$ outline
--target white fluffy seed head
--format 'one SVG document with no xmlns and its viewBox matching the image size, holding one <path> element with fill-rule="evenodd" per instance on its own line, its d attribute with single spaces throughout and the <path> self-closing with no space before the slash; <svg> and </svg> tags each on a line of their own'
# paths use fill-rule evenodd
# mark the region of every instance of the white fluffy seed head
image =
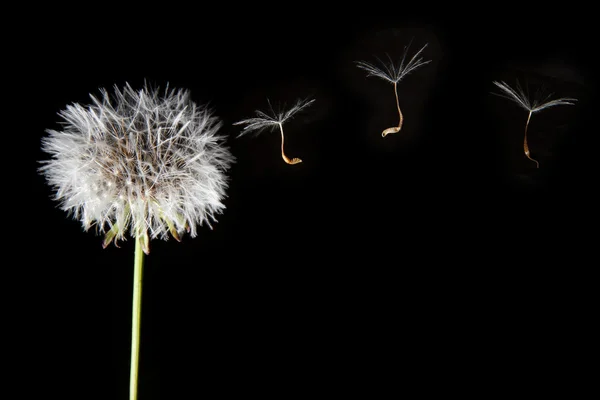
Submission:
<svg viewBox="0 0 600 400">
<path fill-rule="evenodd" d="M 144 252 L 149 253 L 149 238 L 167 239 L 169 232 L 177 239 L 186 231 L 194 238 L 197 234 L 197 227 L 212 220 L 225 208 L 222 202 L 228 185 L 226 172 L 235 160 L 224 142 L 225 138 L 217 134 L 222 124 L 207 107 L 200 107 L 190 100 L 189 91 L 165 89 L 162 93 L 145 85 L 142 89 L 136 91 L 127 83 L 123 89 L 115 88 L 113 96 L 101 89 L 101 99 L 91 95 L 92 103 L 85 107 L 78 104 L 69 105 L 58 114 L 64 119 L 61 130 L 47 130 L 48 136 L 42 139 L 42 149 L 52 157 L 43 161 L 39 170 L 53 189 L 62 209 L 81 221 L 85 231 L 95 225 L 99 233 L 105 233 L 104 246 L 114 240 L 124 239 L 126 234 L 143 239 Z"/>
</svg>

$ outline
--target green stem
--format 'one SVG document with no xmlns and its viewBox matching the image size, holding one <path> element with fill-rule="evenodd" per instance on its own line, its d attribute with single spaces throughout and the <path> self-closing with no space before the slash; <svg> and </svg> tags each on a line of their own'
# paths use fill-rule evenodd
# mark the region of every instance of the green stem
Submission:
<svg viewBox="0 0 600 400">
<path fill-rule="evenodd" d="M 141 310 L 142 279 L 144 255 L 142 243 L 142 236 L 137 236 L 135 244 L 134 269 L 133 302 L 132 311 L 132 329 L 131 352 L 130 388 L 130 400 L 137 400 L 137 392 L 139 365 L 140 332 Z"/>
</svg>

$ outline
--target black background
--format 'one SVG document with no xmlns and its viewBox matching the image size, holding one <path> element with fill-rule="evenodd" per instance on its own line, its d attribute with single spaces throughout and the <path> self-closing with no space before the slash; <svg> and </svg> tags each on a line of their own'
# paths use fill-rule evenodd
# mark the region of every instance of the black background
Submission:
<svg viewBox="0 0 600 400">
<path fill-rule="evenodd" d="M 231 170 L 226 209 L 212 229 L 203 226 L 197 238 L 153 243 L 144 270 L 140 399 L 199 398 L 217 390 L 217 398 L 242 394 L 286 398 L 295 393 L 316 393 L 318 384 L 328 384 L 318 394 L 364 389 L 367 398 L 389 385 L 401 391 L 400 379 L 410 376 L 428 390 L 439 386 L 504 392 L 520 381 L 549 388 L 548 374 L 564 377 L 563 369 L 580 350 L 572 338 L 586 331 L 583 308 L 591 296 L 586 277 L 591 271 L 596 216 L 594 124 L 591 104 L 594 98 L 592 22 L 584 10 L 529 10 L 496 4 L 482 9 L 455 7 L 422 13 L 375 4 L 346 6 L 336 14 L 294 3 L 286 10 L 240 10 L 232 4 L 219 11 L 197 11 L 174 5 L 124 14 L 110 7 L 60 16 L 48 14 L 37 33 L 19 48 L 32 91 L 35 113 L 27 122 L 28 181 L 32 191 L 28 243 L 38 243 L 21 254 L 37 261 L 29 271 L 43 300 L 34 307 L 41 354 L 39 368 L 49 374 L 58 360 L 64 362 L 64 379 L 48 381 L 48 391 L 68 394 L 73 381 L 95 380 L 86 390 L 109 391 L 106 398 L 127 399 L 128 389 L 133 240 L 102 250 L 100 238 L 61 212 L 37 169 L 42 158 L 39 141 L 47 129 L 58 129 L 58 112 L 72 102 L 87 104 L 99 88 L 145 83 L 189 89 L 195 103 L 210 104 L 220 118 L 236 161 Z M 397 122 L 392 84 L 367 76 L 353 64 L 389 54 L 397 58 L 412 38 L 411 53 L 429 42 L 423 56 L 433 62 L 414 71 L 398 85 L 405 121 L 401 132 L 382 139 L 381 131 Z M 577 105 L 551 108 L 531 117 L 529 145 L 540 170 L 522 154 L 522 134 L 527 113 L 512 102 L 492 95 L 494 80 L 514 81 L 543 83 L 557 97 L 578 97 Z M 285 125 L 287 155 L 305 160 L 293 167 L 282 162 L 276 131 L 236 138 L 241 129 L 231 124 L 265 108 L 267 99 L 283 105 L 308 96 L 316 102 Z M 435 386 L 426 378 L 440 371 Z M 382 7 L 375 16 L 362 9 Z M 463 378 L 445 380 L 458 371 Z"/>
</svg>

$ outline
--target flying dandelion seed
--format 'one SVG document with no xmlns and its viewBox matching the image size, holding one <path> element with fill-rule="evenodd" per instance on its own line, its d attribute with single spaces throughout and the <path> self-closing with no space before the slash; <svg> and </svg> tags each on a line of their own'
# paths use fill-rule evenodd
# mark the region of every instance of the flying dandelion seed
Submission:
<svg viewBox="0 0 600 400">
<path fill-rule="evenodd" d="M 516 89 L 511 88 L 509 85 L 502 81 L 492 81 L 496 86 L 502 90 L 502 94 L 492 93 L 498 96 L 508 99 L 516 103 L 522 108 L 528 111 L 528 115 L 525 126 L 524 141 L 524 153 L 528 159 L 536 163 L 536 168 L 539 168 L 539 162 L 531 157 L 530 151 L 527 140 L 527 133 L 528 127 L 532 114 L 547 108 L 559 105 L 574 105 L 577 99 L 571 98 L 561 98 L 553 100 L 548 99 L 553 95 L 550 94 L 541 98 L 537 96 L 531 100 L 517 80 Z"/>
<path fill-rule="evenodd" d="M 42 149 L 52 157 L 43 161 L 39 170 L 55 191 L 54 199 L 59 201 L 62 209 L 81 221 L 86 231 L 94 225 L 104 236 L 103 246 L 124 238 L 128 231 L 135 239 L 134 276 L 132 317 L 130 400 L 137 400 L 143 256 L 149 253 L 149 240 L 155 238 L 167 239 L 169 231 L 177 241 L 186 230 L 192 237 L 196 237 L 196 225 L 208 224 L 225 208 L 222 202 L 228 185 L 226 172 L 235 159 L 224 145 L 224 137 L 217 135 L 222 123 L 211 111 L 192 102 L 188 91 L 166 89 L 163 96 L 157 91 L 145 87 L 136 92 L 127 84 L 122 90 L 116 87 L 113 98 L 103 89 L 101 100 L 91 95 L 92 104 L 88 106 L 72 104 L 58 114 L 64 119 L 62 130 L 47 130 L 48 136 L 42 139 Z"/>
<path fill-rule="evenodd" d="M 255 111 L 257 117 L 247 119 L 236 122 L 232 125 L 245 125 L 238 137 L 253 131 L 259 133 L 262 131 L 279 127 L 281 138 L 281 156 L 286 163 L 291 165 L 300 163 L 302 160 L 298 158 L 291 158 L 287 157 L 284 151 L 284 137 L 283 124 L 288 120 L 292 118 L 295 114 L 309 106 L 314 102 L 314 99 L 308 100 L 304 100 L 298 99 L 292 108 L 286 111 L 275 112 L 270 101 L 268 100 L 270 111 L 270 115 L 260 110 Z"/>
<path fill-rule="evenodd" d="M 420 56 L 422 52 L 427 46 L 426 43 L 405 65 L 405 62 L 410 44 L 405 47 L 400 62 L 396 65 L 389 54 L 387 55 L 388 59 L 387 63 L 377 58 L 380 66 L 370 63 L 362 61 L 356 62 L 358 68 L 367 71 L 367 76 L 374 76 L 384 80 L 393 84 L 397 109 L 399 116 L 399 122 L 398 126 L 385 129 L 382 133 L 382 137 L 385 137 L 389 134 L 399 132 L 402 127 L 404 118 L 400 108 L 397 87 L 399 82 L 408 74 L 421 66 L 428 64 L 431 60 L 424 61 Z"/>
</svg>

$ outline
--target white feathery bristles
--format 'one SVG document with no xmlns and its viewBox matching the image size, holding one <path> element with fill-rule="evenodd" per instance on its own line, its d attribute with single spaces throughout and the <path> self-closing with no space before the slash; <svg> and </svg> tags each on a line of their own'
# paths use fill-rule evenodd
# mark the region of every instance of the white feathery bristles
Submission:
<svg viewBox="0 0 600 400">
<path fill-rule="evenodd" d="M 225 207 L 222 202 L 228 186 L 226 172 L 235 159 L 224 144 L 224 137 L 216 135 L 222 124 L 208 108 L 198 106 L 191 101 L 188 90 L 165 90 L 163 95 L 145 86 L 137 92 L 127 84 L 121 91 L 117 86 L 112 97 L 101 88 L 101 100 L 91 94 L 92 104 L 85 107 L 78 104 L 69 105 L 58 114 L 64 119 L 62 130 L 47 130 L 48 136 L 42 139 L 42 148 L 52 159 L 42 161 L 41 172 L 55 191 L 55 199 L 59 201 L 62 209 L 81 221 L 85 230 L 95 225 L 99 233 L 105 233 L 104 247 L 113 240 L 124 239 L 127 232 L 132 236 L 144 238 L 144 252 L 149 253 L 149 239 L 156 238 L 167 239 L 169 231 L 177 240 L 185 230 L 193 237 L 197 236 L 196 225 L 209 224 Z"/>
<path fill-rule="evenodd" d="M 492 81 L 496 86 L 502 90 L 502 94 L 492 93 L 498 96 L 508 99 L 516 103 L 521 107 L 531 113 L 534 113 L 553 106 L 562 105 L 573 105 L 578 99 L 570 98 L 561 98 L 548 101 L 552 94 L 548 95 L 541 99 L 537 96 L 532 99 L 527 95 L 518 82 L 515 90 L 503 81 Z"/>
<path fill-rule="evenodd" d="M 387 63 L 377 58 L 381 66 L 377 66 L 374 64 L 362 61 L 356 62 L 358 68 L 367 71 L 367 76 L 373 76 L 378 77 L 392 83 L 396 84 L 402 80 L 407 75 L 419 67 L 428 64 L 432 60 L 423 61 L 422 57 L 419 57 L 422 52 L 427 46 L 426 43 L 410 60 L 409 62 L 405 64 L 406 57 L 410 46 L 411 45 L 405 46 L 401 59 L 398 65 L 396 65 L 389 54 L 387 55 L 389 61 Z"/>
<path fill-rule="evenodd" d="M 283 123 L 293 117 L 298 112 L 311 105 L 314 101 L 314 99 L 309 100 L 307 99 L 298 99 L 294 105 L 286 111 L 275 112 L 270 101 L 268 100 L 270 111 L 270 115 L 260 110 L 255 111 L 257 117 L 246 119 L 233 123 L 233 125 L 245 125 L 238 137 L 250 132 L 254 131 L 258 133 L 263 130 L 269 128 L 274 128 L 283 125 Z"/>
</svg>

